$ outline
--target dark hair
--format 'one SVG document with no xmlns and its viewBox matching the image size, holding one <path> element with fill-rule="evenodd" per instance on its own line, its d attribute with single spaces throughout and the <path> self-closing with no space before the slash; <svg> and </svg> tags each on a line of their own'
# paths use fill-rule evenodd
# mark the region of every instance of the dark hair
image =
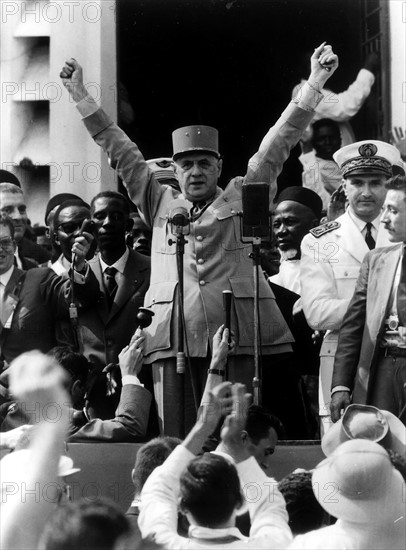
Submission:
<svg viewBox="0 0 406 550">
<path fill-rule="evenodd" d="M 312 530 L 318 529 L 322 526 L 325 514 L 324 510 L 317 500 L 313 491 L 312 484 L 312 473 L 308 471 L 293 473 L 286 476 L 278 483 L 278 487 L 286 502 L 286 506 L 289 517 L 289 525 L 294 536 L 305 533 Z"/>
<path fill-rule="evenodd" d="M 68 346 L 56 346 L 49 351 L 47 355 L 54 357 L 59 364 L 67 371 L 74 380 L 79 380 L 83 385 L 86 382 L 89 372 L 90 365 L 85 356 L 75 351 Z"/>
<path fill-rule="evenodd" d="M 236 507 L 242 504 L 242 497 L 239 478 L 235 466 L 221 456 L 210 453 L 206 453 L 190 462 L 182 474 L 180 480 L 181 507 L 191 513 L 198 523 L 202 526 L 214 528 L 228 520 Z"/>
<path fill-rule="evenodd" d="M 321 127 L 325 127 L 327 126 L 334 129 L 340 137 L 340 129 L 338 123 L 333 120 L 328 118 L 324 118 L 322 119 L 316 120 L 312 125 L 313 136 L 314 136 L 316 131 L 318 131 Z"/>
<path fill-rule="evenodd" d="M 14 240 L 15 228 L 14 230 L 14 225 L 12 219 L 8 215 L 3 212 L 0 211 L 0 225 L 2 225 L 9 228 L 10 230 L 10 235 Z"/>
<path fill-rule="evenodd" d="M 256 405 L 251 405 L 248 410 L 245 429 L 254 444 L 258 444 L 260 440 L 268 436 L 269 429 L 272 428 L 276 431 L 278 438 L 283 438 L 285 434 L 285 430 L 283 425 L 279 419 L 262 406 Z"/>
<path fill-rule="evenodd" d="M 162 464 L 172 452 L 175 447 L 181 443 L 181 440 L 175 437 L 166 436 L 164 437 L 158 437 L 146 443 L 140 447 L 137 453 L 134 468 L 133 477 L 133 481 L 136 493 L 139 494 L 144 486 L 145 482 L 154 469 Z"/>
<path fill-rule="evenodd" d="M 94 197 L 93 197 L 91 201 L 90 206 L 91 213 L 95 212 L 94 211 L 94 204 L 97 199 L 102 198 L 113 199 L 121 201 L 125 212 L 129 217 L 130 213 L 130 204 L 128 199 L 122 194 L 118 192 L 114 191 L 104 191 L 99 193 Z"/>
<path fill-rule="evenodd" d="M 58 508 L 45 528 L 42 538 L 42 547 L 46 550 L 75 550 L 86 548 L 86 550 L 114 550 L 117 539 L 130 532 L 130 525 L 124 514 L 114 502 L 106 498 L 100 498 L 94 502 L 83 499 L 69 503 L 65 506 Z"/>
<path fill-rule="evenodd" d="M 396 175 L 396 176 L 389 178 L 385 183 L 385 188 L 388 190 L 396 190 L 403 191 L 406 195 L 406 177 L 403 175 Z M 406 196 L 405 199 L 406 201 Z"/>
</svg>

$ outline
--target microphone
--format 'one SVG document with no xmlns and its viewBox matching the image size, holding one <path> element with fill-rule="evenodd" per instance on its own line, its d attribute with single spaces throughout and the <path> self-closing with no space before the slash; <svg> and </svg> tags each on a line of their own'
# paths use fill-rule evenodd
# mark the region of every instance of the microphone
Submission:
<svg viewBox="0 0 406 550">
<path fill-rule="evenodd" d="M 229 290 L 225 290 L 222 292 L 223 298 L 224 321 L 224 328 L 229 330 L 229 336 L 228 340 L 230 344 L 231 340 L 231 310 L 232 292 Z"/>
<path fill-rule="evenodd" d="M 169 222 L 171 225 L 171 230 L 172 234 L 177 235 L 185 235 L 189 234 L 190 230 L 190 218 L 189 213 L 188 204 L 185 200 L 181 199 L 175 199 L 169 203 Z"/>
<path fill-rule="evenodd" d="M 269 184 L 256 182 L 254 183 L 244 183 L 242 186 L 242 237 L 251 240 L 255 238 L 260 238 L 263 240 L 270 240 L 269 213 Z"/>
<path fill-rule="evenodd" d="M 84 219 L 80 228 L 78 236 L 82 236 L 84 232 L 85 232 L 89 233 L 93 235 L 94 234 L 95 226 L 95 222 L 92 220 L 88 219 Z M 76 257 L 75 253 L 72 253 L 72 259 L 71 263 L 73 268 L 75 267 L 75 263 Z"/>
</svg>

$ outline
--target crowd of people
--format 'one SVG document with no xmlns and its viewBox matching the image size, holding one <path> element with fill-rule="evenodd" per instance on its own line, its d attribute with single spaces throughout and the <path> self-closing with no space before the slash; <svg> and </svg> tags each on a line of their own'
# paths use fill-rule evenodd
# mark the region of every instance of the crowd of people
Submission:
<svg viewBox="0 0 406 550">
<path fill-rule="evenodd" d="M 223 162 L 217 129 L 198 124 L 173 131 L 173 157 L 145 160 L 137 145 L 115 124 L 88 93 L 80 64 L 74 59 L 65 62 L 60 76 L 87 129 L 123 182 L 127 193 L 100 191 L 89 202 L 68 192 L 51 197 L 44 212 L 47 241 L 33 241 L 23 190 L 15 174 L 0 170 L 0 446 L 13 452 L 1 459 L 1 548 L 89 549 L 142 548 L 405 548 L 406 406 L 406 183 L 402 132 L 394 145 L 373 139 L 356 142 L 348 121 L 363 104 L 373 85 L 377 59 L 369 57 L 356 80 L 337 102 L 326 101 L 325 85 L 338 66 L 338 57 L 325 42 L 312 52 L 310 73 L 248 162 L 246 174 L 219 186 Z M 63 442 L 142 442 L 131 473 L 135 497 L 126 515 L 108 499 L 71 502 L 64 488 L 76 468 L 63 451 Z M 326 459 L 311 471 L 295 471 L 278 483 L 272 476 L 272 456 L 279 440 L 320 439 Z M 251 239 L 243 238 L 246 188 L 257 189 L 265 184 L 270 237 L 258 235 L 253 222 Z M 277 178 L 294 145 L 302 145 L 303 178 L 278 193 Z M 57 487 L 58 499 L 22 497 L 23 487 Z M 57 420 L 50 422 L 46 413 L 51 403 L 58 408 Z M 224 313 L 223 292 L 231 294 L 231 311 Z"/>
</svg>

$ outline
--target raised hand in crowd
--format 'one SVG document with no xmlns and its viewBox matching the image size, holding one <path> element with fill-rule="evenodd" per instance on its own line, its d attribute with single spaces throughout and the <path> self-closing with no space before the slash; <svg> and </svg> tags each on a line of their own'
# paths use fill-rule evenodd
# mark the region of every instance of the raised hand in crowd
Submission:
<svg viewBox="0 0 406 550">
<path fill-rule="evenodd" d="M 119 364 L 121 372 L 122 377 L 129 375 L 133 375 L 138 376 L 142 367 L 143 363 L 143 345 L 145 337 L 141 336 L 131 340 L 130 344 L 126 346 L 122 350 L 119 355 Z"/>
<path fill-rule="evenodd" d="M 344 214 L 346 207 L 346 195 L 344 190 L 344 186 L 342 184 L 332 193 L 327 209 L 327 221 L 333 221 L 343 214 Z"/>
<path fill-rule="evenodd" d="M 242 462 L 251 456 L 251 455 L 241 436 L 242 431 L 246 428 L 247 412 L 251 402 L 251 394 L 247 393 L 244 385 L 236 383 L 232 387 L 232 394 L 233 410 L 226 418 L 221 433 L 221 449 L 232 457 L 236 463 Z"/>
<path fill-rule="evenodd" d="M 229 340 L 230 330 L 221 325 L 213 337 L 212 356 L 209 368 L 207 380 L 201 401 L 201 405 L 206 401 L 208 392 L 221 383 L 226 375 L 226 365 L 229 354 L 232 353 L 235 347 L 235 340 L 233 339 Z"/>
<path fill-rule="evenodd" d="M 29 448 L 31 458 L 25 469 L 17 471 L 10 471 L 0 463 L 2 484 L 10 483 L 17 484 L 19 491 L 7 492 L 7 497 L 1 502 L 2 527 L 0 531 L 0 547 L 10 549 L 29 549 L 36 548 L 47 518 L 54 508 L 54 502 L 43 489 L 50 484 L 57 484 L 58 463 L 63 451 L 63 443 L 67 434 L 69 423 L 69 409 L 70 399 L 67 389 L 67 378 L 61 366 L 53 358 L 36 351 L 21 355 L 10 364 L 10 390 L 20 403 L 28 407 L 35 406 L 39 416 L 39 423 L 33 432 Z M 25 487 L 39 487 L 39 490 L 28 494 L 23 493 Z"/>
<path fill-rule="evenodd" d="M 6 449 L 13 450 L 17 448 L 25 448 L 28 444 L 30 440 L 30 433 L 33 428 L 33 426 L 26 424 L 8 431 L 0 433 L 0 449 Z"/>
<path fill-rule="evenodd" d="M 406 160 L 406 132 L 403 128 L 399 126 L 400 127 L 394 127 L 392 132 L 391 133 L 391 141 L 392 143 L 399 151 L 403 160 Z"/>
</svg>

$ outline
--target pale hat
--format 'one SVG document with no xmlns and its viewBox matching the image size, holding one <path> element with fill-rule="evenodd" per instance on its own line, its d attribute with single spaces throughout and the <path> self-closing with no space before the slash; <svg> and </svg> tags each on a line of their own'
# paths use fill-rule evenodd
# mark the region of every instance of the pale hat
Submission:
<svg viewBox="0 0 406 550">
<path fill-rule="evenodd" d="M 6 480 L 8 482 L 18 481 L 21 477 L 22 473 L 28 468 L 29 468 L 32 461 L 32 451 L 29 449 L 24 449 L 16 451 L 7 454 L 1 461 L 1 474 L 2 480 Z M 65 455 L 62 455 L 59 460 L 57 476 L 63 478 L 70 476 L 82 470 L 79 468 L 75 468 L 72 458 Z"/>
<path fill-rule="evenodd" d="M 387 452 L 378 444 L 369 440 L 354 439 L 343 443 L 326 459 L 315 468 L 312 479 L 314 493 L 321 506 L 330 514 L 339 519 L 355 523 L 375 525 L 379 524 L 392 525 L 396 524 L 404 528 L 405 515 L 404 490 L 404 481 L 402 475 L 393 466 Z"/>
<path fill-rule="evenodd" d="M 374 140 L 366 140 L 353 143 L 341 148 L 333 154 L 333 158 L 340 168 L 344 179 L 352 175 L 364 173 L 376 173 L 390 177 L 394 174 L 392 167 L 399 164 L 401 160 L 400 152 L 397 148 L 390 144 L 382 141 Z"/>
<path fill-rule="evenodd" d="M 353 439 L 363 439 L 372 441 L 380 444 L 385 448 L 393 451 L 404 457 L 406 453 L 406 426 L 395 415 L 388 411 L 381 410 L 373 406 L 357 404 L 352 404 L 346 408 L 342 417 L 327 431 L 322 440 L 321 445 L 323 451 L 326 456 L 330 456 L 339 445 L 344 442 Z"/>
<path fill-rule="evenodd" d="M 218 130 L 210 126 L 195 125 L 178 128 L 172 133 L 173 149 L 173 159 L 176 159 L 179 155 L 187 153 L 200 152 L 208 152 L 218 158 L 220 157 L 218 143 Z"/>
</svg>

